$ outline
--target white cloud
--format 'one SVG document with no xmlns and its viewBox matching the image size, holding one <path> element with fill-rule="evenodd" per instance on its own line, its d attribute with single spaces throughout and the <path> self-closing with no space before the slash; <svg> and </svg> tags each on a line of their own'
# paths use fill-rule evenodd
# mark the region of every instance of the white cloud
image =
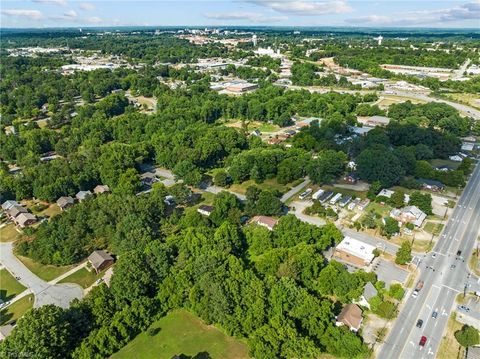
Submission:
<svg viewBox="0 0 480 359">
<path fill-rule="evenodd" d="M 67 4 L 67 1 L 65 0 L 32 0 L 33 2 L 49 4 L 59 5 L 63 6 Z"/>
<path fill-rule="evenodd" d="M 286 16 L 274 16 L 270 17 L 262 14 L 257 13 L 245 12 L 231 12 L 227 13 L 207 13 L 203 15 L 207 18 L 218 20 L 227 20 L 240 21 L 245 20 L 254 23 L 270 23 L 284 21 L 288 19 Z"/>
<path fill-rule="evenodd" d="M 99 24 L 103 22 L 103 19 L 102 19 L 98 17 L 90 17 L 85 19 L 85 22 L 89 24 Z"/>
<path fill-rule="evenodd" d="M 79 6 L 82 10 L 89 11 L 93 10 L 95 9 L 95 5 L 93 3 L 83 2 L 79 4 Z"/>
<path fill-rule="evenodd" d="M 344 13 L 352 11 L 352 10 L 345 0 L 310 1 L 303 0 L 293 1 L 281 1 L 259 0 L 244 0 L 257 5 L 266 7 L 278 12 L 294 15 L 305 16 L 316 16 L 320 15 Z"/>
<path fill-rule="evenodd" d="M 381 26 L 385 25 L 400 26 L 438 25 L 446 22 L 470 20 L 471 19 L 480 19 L 480 0 L 476 0 L 471 2 L 458 5 L 454 7 L 445 9 L 429 10 L 410 12 L 399 13 L 394 16 L 372 15 L 349 19 L 346 20 L 347 23 L 353 23 L 359 25 L 376 25 Z"/>
<path fill-rule="evenodd" d="M 6 9 L 1 11 L 2 14 L 7 16 L 16 17 L 21 17 L 28 18 L 32 20 L 39 20 L 43 18 L 43 14 L 39 11 L 38 10 L 20 9 Z"/>
</svg>

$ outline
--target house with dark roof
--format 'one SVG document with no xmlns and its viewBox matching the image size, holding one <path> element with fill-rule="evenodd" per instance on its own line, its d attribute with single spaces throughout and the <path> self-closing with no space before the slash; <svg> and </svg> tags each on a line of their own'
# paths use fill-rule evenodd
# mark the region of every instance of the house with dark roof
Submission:
<svg viewBox="0 0 480 359">
<path fill-rule="evenodd" d="M 103 250 L 95 250 L 88 258 L 88 260 L 94 270 L 95 270 L 97 274 L 114 263 L 114 259 L 107 251 Z"/>
<path fill-rule="evenodd" d="M 347 325 L 351 331 L 356 332 L 360 329 L 362 321 L 363 321 L 362 312 L 361 308 L 355 304 L 348 304 L 344 306 L 341 312 L 336 319 L 336 325 L 338 326 Z"/>
<path fill-rule="evenodd" d="M 415 181 L 418 183 L 422 186 L 422 189 L 427 190 L 434 192 L 444 191 L 445 186 L 442 182 L 434 180 L 420 178 Z"/>
<path fill-rule="evenodd" d="M 61 196 L 56 202 L 60 209 L 63 211 L 70 207 L 74 205 L 75 201 L 71 196 Z"/>
<path fill-rule="evenodd" d="M 212 206 L 206 205 L 202 205 L 198 207 L 197 212 L 205 216 L 209 217 L 214 210 L 214 207 Z"/>
</svg>

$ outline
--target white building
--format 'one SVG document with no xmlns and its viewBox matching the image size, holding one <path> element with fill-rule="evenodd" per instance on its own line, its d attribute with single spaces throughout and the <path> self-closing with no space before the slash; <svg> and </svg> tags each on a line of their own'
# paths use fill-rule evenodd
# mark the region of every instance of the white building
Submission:
<svg viewBox="0 0 480 359">
<path fill-rule="evenodd" d="M 338 244 L 334 251 L 333 257 L 353 265 L 357 267 L 362 267 L 370 264 L 374 258 L 374 250 L 377 248 L 356 239 L 346 236 L 343 241 Z"/>
</svg>

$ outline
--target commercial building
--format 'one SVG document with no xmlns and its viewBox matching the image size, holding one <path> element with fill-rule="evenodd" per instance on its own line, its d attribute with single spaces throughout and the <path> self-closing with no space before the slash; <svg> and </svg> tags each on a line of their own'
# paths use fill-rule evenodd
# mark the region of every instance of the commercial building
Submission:
<svg viewBox="0 0 480 359">
<path fill-rule="evenodd" d="M 339 243 L 335 249 L 333 254 L 333 258 L 337 259 L 357 267 L 363 267 L 370 264 L 374 258 L 374 254 L 373 252 L 376 248 L 373 246 L 365 243 L 353 238 L 346 236 L 343 241 Z"/>
</svg>

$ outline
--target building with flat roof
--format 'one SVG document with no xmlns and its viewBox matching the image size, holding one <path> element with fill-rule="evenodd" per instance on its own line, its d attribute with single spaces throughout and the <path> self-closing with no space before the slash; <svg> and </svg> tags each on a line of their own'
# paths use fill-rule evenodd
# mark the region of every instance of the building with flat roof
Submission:
<svg viewBox="0 0 480 359">
<path fill-rule="evenodd" d="M 339 243 L 335 249 L 333 254 L 333 258 L 337 259 L 357 267 L 363 267 L 370 264 L 375 257 L 373 252 L 376 248 L 373 246 L 365 243 L 356 239 L 346 236 L 343 241 Z"/>
</svg>

